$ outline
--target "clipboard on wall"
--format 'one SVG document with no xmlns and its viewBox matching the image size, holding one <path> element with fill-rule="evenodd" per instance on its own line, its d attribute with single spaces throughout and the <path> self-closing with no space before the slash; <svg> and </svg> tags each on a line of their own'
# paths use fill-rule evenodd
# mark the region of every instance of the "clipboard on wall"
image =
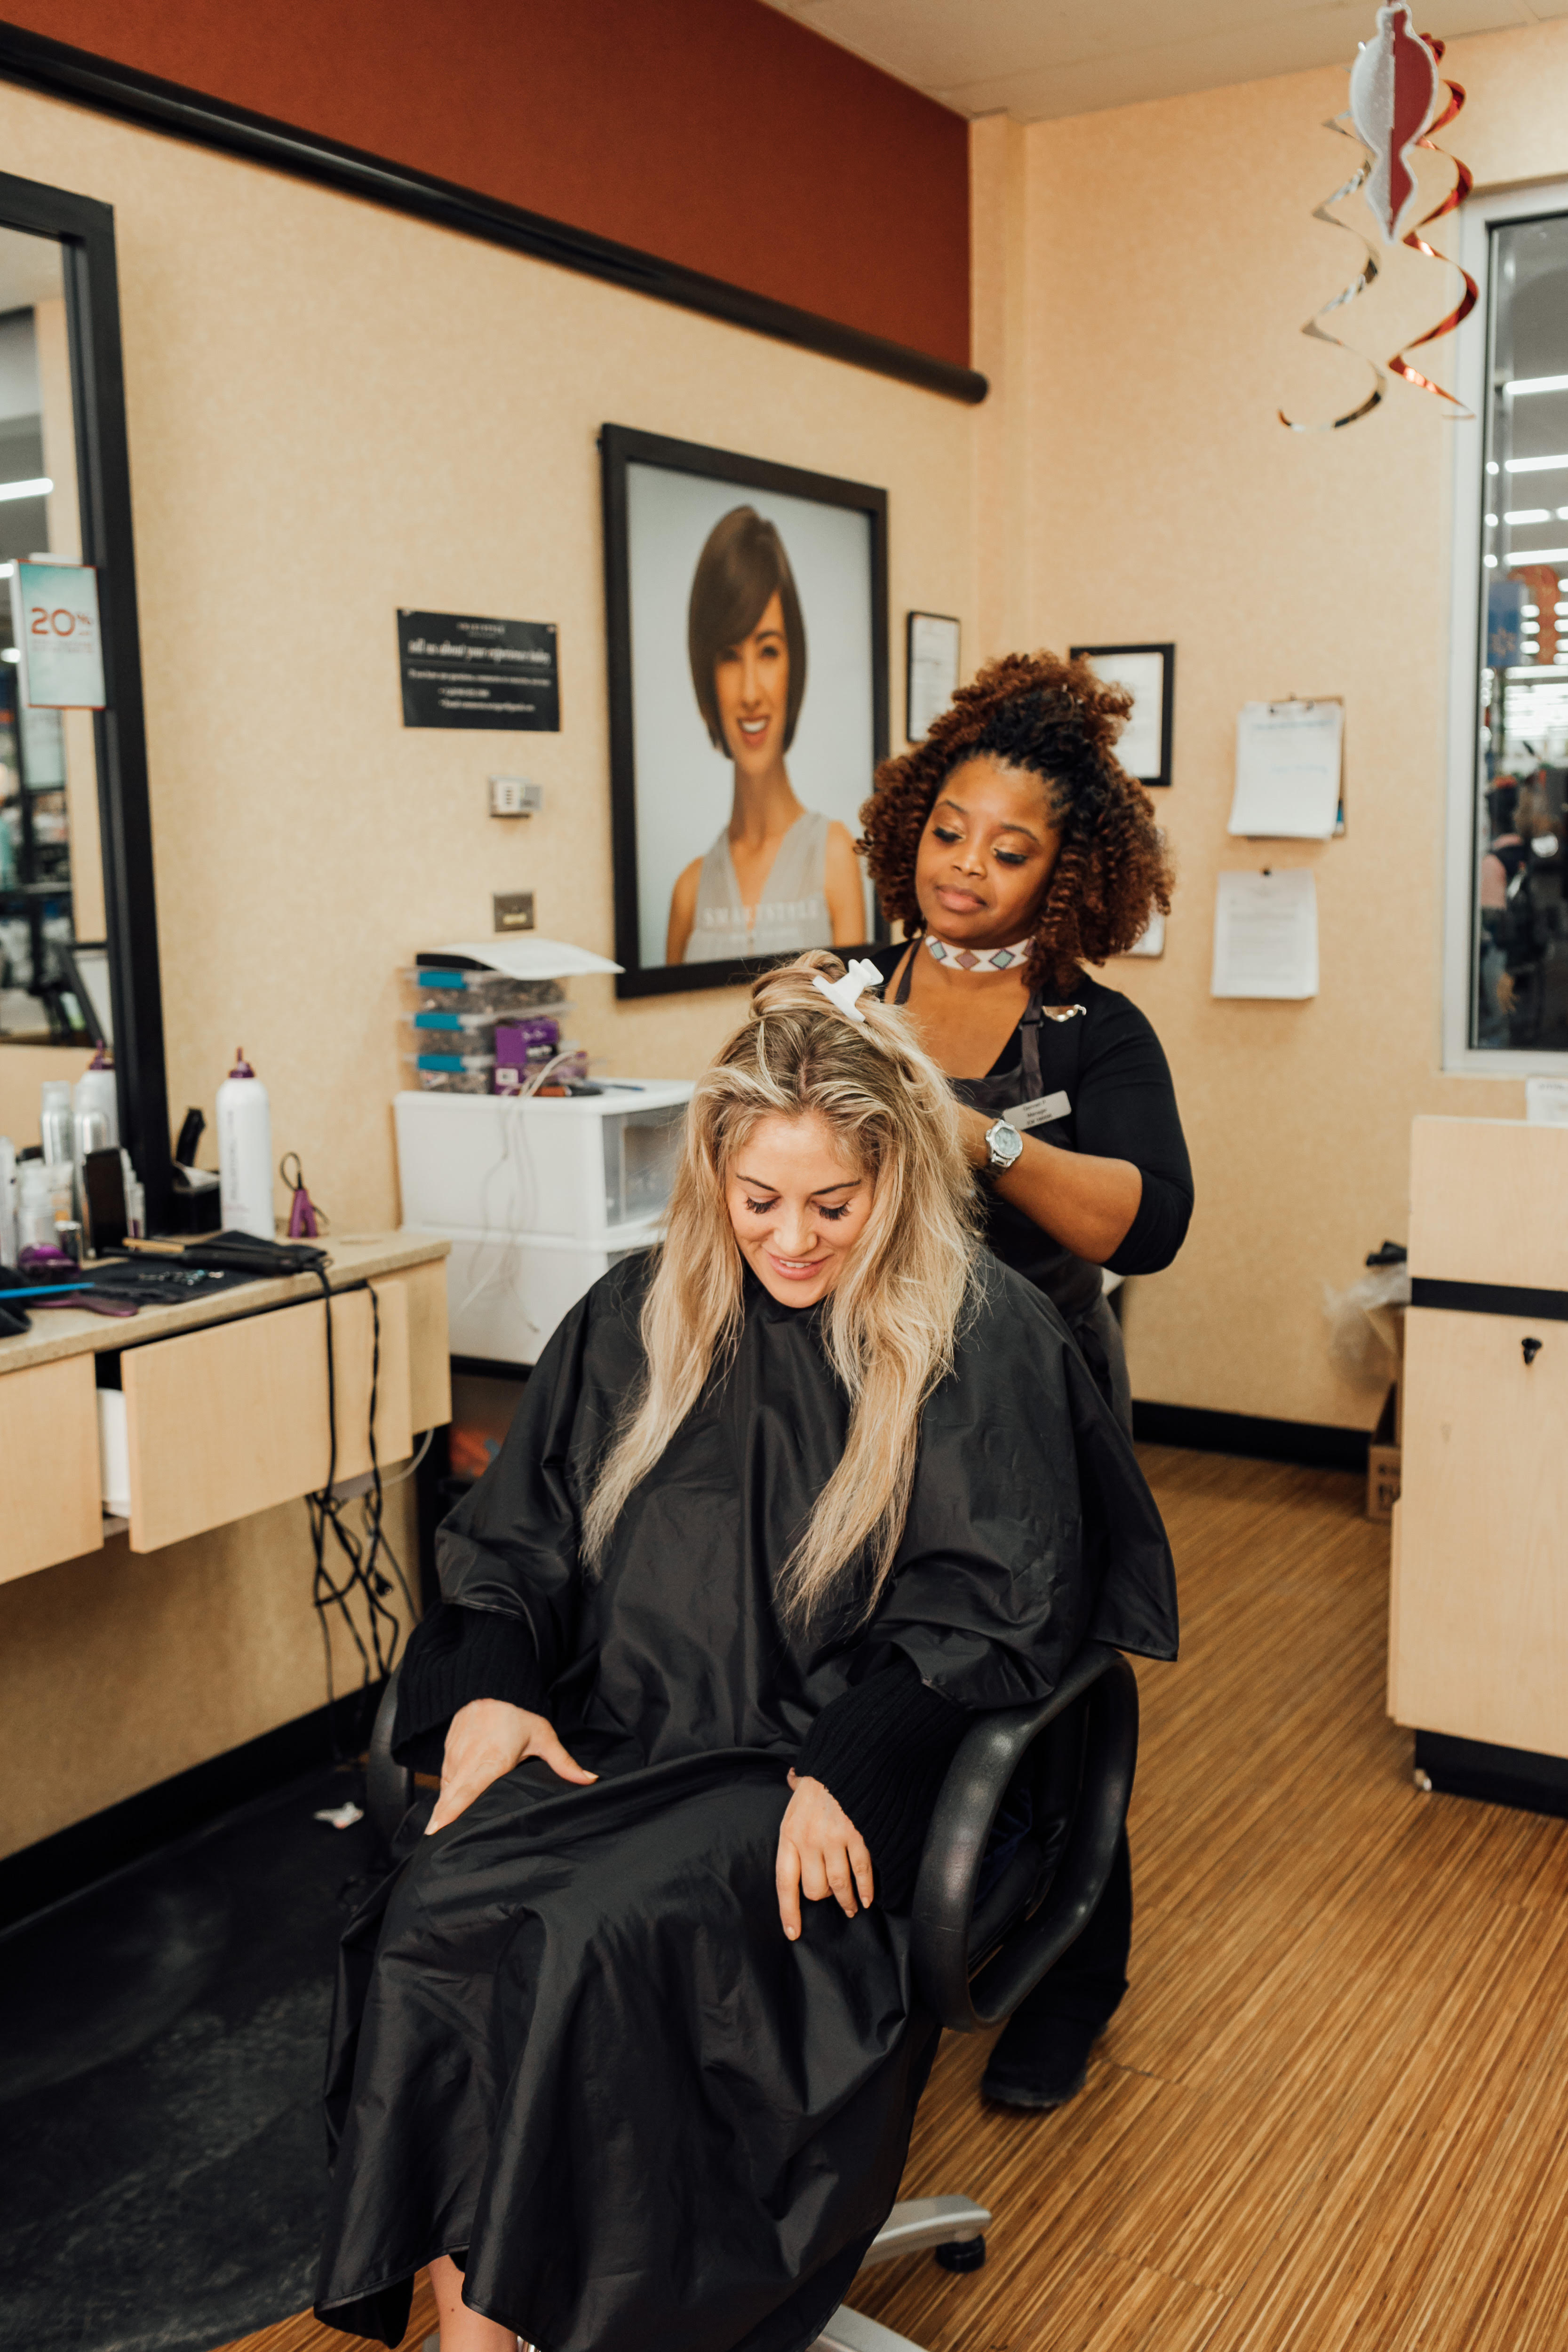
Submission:
<svg viewBox="0 0 1568 2352">
<path fill-rule="evenodd" d="M 1235 790 L 1227 833 L 1250 838 L 1328 839 L 1344 832 L 1343 748 L 1344 713 L 1342 697 L 1247 703 L 1237 717 Z"/>
</svg>

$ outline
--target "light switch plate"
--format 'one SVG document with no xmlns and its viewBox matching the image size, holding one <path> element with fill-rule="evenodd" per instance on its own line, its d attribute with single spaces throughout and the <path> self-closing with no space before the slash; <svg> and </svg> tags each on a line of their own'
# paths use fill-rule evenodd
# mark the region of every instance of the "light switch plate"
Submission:
<svg viewBox="0 0 1568 2352">
<path fill-rule="evenodd" d="M 544 794 L 542 786 L 525 778 L 502 774 L 493 774 L 489 777 L 490 814 L 496 817 L 528 817 L 543 808 Z"/>
<path fill-rule="evenodd" d="M 493 927 L 497 934 L 532 931 L 535 926 L 534 893 L 492 894 Z"/>
</svg>

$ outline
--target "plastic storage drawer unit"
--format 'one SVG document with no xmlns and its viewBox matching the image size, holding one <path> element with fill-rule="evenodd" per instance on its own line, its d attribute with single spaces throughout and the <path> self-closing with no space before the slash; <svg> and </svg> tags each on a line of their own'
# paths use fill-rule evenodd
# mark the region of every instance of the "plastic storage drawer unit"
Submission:
<svg viewBox="0 0 1568 2352">
<path fill-rule="evenodd" d="M 661 1082 L 592 1096 L 547 1098 L 403 1092 L 394 1099 L 404 1224 L 448 1236 L 498 1234 L 616 1244 L 624 1231 L 661 1218 L 668 1202 L 693 1086 L 689 1082 Z M 455 1275 L 450 1290 L 454 1306 L 462 1294 Z"/>
<path fill-rule="evenodd" d="M 451 1235 L 447 1264 L 450 1345 L 453 1355 L 511 1365 L 533 1365 L 563 1318 L 613 1265 L 661 1238 L 662 1222 L 654 1219 L 641 1227 L 626 1227 L 615 1241 L 587 1242 L 490 1233 Z"/>
</svg>

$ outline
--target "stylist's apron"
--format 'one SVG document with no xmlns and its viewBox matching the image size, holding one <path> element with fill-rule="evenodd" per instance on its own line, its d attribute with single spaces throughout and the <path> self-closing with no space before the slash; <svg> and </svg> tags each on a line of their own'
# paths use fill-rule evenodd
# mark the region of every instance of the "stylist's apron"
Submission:
<svg viewBox="0 0 1568 2352">
<path fill-rule="evenodd" d="M 1126 1433 L 1131 1434 L 1131 1385 L 1121 1329 L 1105 1297 L 1101 1268 L 1067 1249 L 987 1183 L 982 1183 L 985 1241 L 995 1255 L 1045 1292 L 1067 1321 L 1102 1393 Z M 948 1081 L 962 1102 L 993 1118 L 1029 1113 L 1024 1131 L 1058 1149 L 1076 1150 L 1076 1107 L 1083 1015 L 1081 1006 L 1044 1008 L 1036 990 L 1019 1024 L 1021 1052 L 1018 1066 L 1005 1076 Z M 913 958 L 905 966 L 894 1000 L 900 1006 L 908 1002 Z"/>
</svg>

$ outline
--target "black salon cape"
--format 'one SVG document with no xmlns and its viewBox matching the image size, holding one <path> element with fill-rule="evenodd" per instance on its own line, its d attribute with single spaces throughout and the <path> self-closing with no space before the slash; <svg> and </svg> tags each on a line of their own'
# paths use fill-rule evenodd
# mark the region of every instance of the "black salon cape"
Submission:
<svg viewBox="0 0 1568 2352">
<path fill-rule="evenodd" d="M 933 1687 L 973 1709 L 1044 1696 L 1088 1636 L 1163 1659 L 1175 1654 L 1174 1581 L 1162 1523 L 1133 1458 L 1054 1308 L 1007 1268 L 983 1269 L 951 1375 L 925 1406 L 910 1506 L 892 1580 L 868 1628 L 843 1619 L 808 1642 L 781 1628 L 774 1583 L 843 1448 L 848 1410 L 822 1348 L 819 1311 L 781 1307 L 750 1277 L 739 1349 L 626 1506 L 598 1582 L 579 1569 L 578 1517 L 613 1423 L 643 1367 L 637 1322 L 650 1259 L 615 1267 L 565 1320 L 538 1362 L 500 1457 L 441 1531 L 444 1597 L 526 1622 L 550 1685 L 549 1712 L 571 1754 L 603 1778 L 577 1788 L 525 1761 L 412 1854 L 345 1937 L 327 2093 L 337 2158 L 316 2311 L 334 2326 L 395 2345 L 406 2325 L 412 2273 L 441 2251 L 463 2252 L 468 2303 L 552 2352 L 799 2352 L 818 2336 L 894 2200 L 937 2030 L 911 2000 L 908 1919 L 877 1903 L 850 1922 L 832 1901 L 806 1904 L 801 1940 L 782 1934 L 773 1874 L 789 1766 L 815 1714 L 897 1645 Z"/>
</svg>

